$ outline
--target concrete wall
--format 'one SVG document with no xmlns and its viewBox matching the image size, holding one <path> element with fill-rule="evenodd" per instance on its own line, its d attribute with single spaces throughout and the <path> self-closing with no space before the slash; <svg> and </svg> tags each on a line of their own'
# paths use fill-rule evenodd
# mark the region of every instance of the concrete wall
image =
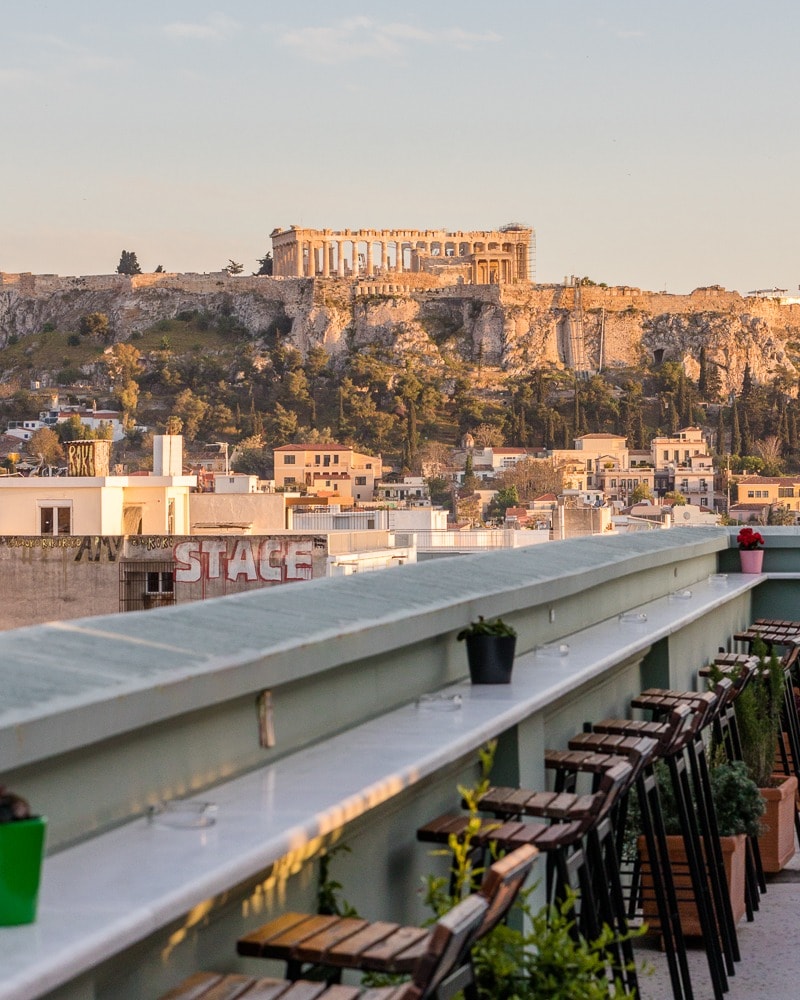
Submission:
<svg viewBox="0 0 800 1000">
<path fill-rule="evenodd" d="M 0 629 L 11 629 L 43 622 L 118 613 L 128 600 L 135 607 L 141 607 L 142 585 L 131 582 L 126 590 L 125 578 L 135 565 L 155 564 L 175 572 L 175 603 L 181 604 L 275 585 L 324 578 L 329 554 L 326 537 L 301 535 L 231 537 L 218 535 L 209 537 L 152 535 L 119 536 L 77 535 L 53 537 L 0 535 L 0 573 L 4 582 L 0 613 Z"/>
<path fill-rule="evenodd" d="M 195 533 L 201 530 L 214 533 L 213 525 L 232 524 L 246 524 L 251 526 L 246 533 L 265 534 L 286 529 L 285 500 L 283 493 L 216 493 L 191 493 L 189 499 L 191 532 Z M 199 529 L 197 525 L 211 525 L 206 529 Z"/>
</svg>

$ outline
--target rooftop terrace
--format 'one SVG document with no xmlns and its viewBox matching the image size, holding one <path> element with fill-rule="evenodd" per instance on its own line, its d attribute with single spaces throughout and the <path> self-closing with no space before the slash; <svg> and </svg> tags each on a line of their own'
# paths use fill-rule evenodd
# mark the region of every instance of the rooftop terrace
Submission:
<svg viewBox="0 0 800 1000">
<path fill-rule="evenodd" d="M 333 862 L 346 897 L 364 914 L 416 923 L 424 916 L 417 890 L 422 874 L 446 865 L 415 841 L 416 827 L 457 804 L 456 783 L 475 778 L 477 749 L 490 737 L 499 737 L 496 780 L 543 788 L 542 750 L 560 746 L 588 720 L 628 712 L 629 699 L 647 685 L 697 687 L 697 670 L 758 614 L 796 618 L 800 565 L 800 531 L 768 528 L 764 575 L 742 576 L 728 530 L 706 528 L 598 538 L 409 565 L 383 574 L 314 581 L 160 610 L 49 624 L 0 634 L 0 755 L 2 780 L 49 817 L 49 845 L 36 924 L 0 930 L 0 1000 L 46 997 L 129 1000 L 155 997 L 196 968 L 254 971 L 253 961 L 235 957 L 235 938 L 286 908 L 313 909 L 319 851 L 344 842 L 353 850 Z M 470 687 L 457 631 L 477 615 L 503 615 L 520 633 L 514 677 L 509 687 Z M 186 813 L 149 815 L 154 806 L 183 798 L 208 800 L 216 806 L 214 826 L 191 826 Z M 536 648 L 551 642 L 569 645 L 567 656 L 549 657 Z M 634 608 L 647 617 L 631 624 L 618 617 Z M 776 890 L 775 898 L 795 900 L 792 885 Z"/>
</svg>

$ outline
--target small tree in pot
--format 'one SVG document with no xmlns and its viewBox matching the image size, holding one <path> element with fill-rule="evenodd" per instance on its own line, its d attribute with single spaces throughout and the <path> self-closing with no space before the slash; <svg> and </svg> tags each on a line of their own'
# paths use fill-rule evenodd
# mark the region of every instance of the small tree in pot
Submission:
<svg viewBox="0 0 800 1000">
<path fill-rule="evenodd" d="M 516 630 L 498 617 L 488 620 L 480 615 L 477 620 L 459 632 L 457 638 L 466 641 L 471 680 L 475 684 L 487 684 L 510 683 L 516 644 Z"/>
</svg>

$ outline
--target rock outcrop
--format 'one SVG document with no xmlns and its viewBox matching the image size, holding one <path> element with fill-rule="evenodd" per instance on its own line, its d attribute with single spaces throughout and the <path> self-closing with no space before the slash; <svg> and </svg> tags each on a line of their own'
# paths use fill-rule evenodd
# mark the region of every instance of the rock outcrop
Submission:
<svg viewBox="0 0 800 1000">
<path fill-rule="evenodd" d="M 800 304 L 740 295 L 717 287 L 696 290 L 686 297 L 625 287 L 516 285 L 495 286 L 441 285 L 427 275 L 404 275 L 401 284 L 388 277 L 354 282 L 338 279 L 232 277 L 224 273 L 202 275 L 186 274 L 109 275 L 77 278 L 0 274 L 0 345 L 40 332 L 47 323 L 60 330 L 77 330 L 82 316 L 96 311 L 107 314 L 115 340 L 126 340 L 131 334 L 188 311 L 230 316 L 256 339 L 278 332 L 304 353 L 318 345 L 334 355 L 376 343 L 389 352 L 437 367 L 454 358 L 495 367 L 512 376 L 545 365 L 591 371 L 632 365 L 644 360 L 675 360 L 685 363 L 689 375 L 696 375 L 700 348 L 705 348 L 707 359 L 718 366 L 724 392 L 737 391 L 748 363 L 755 381 L 766 381 L 782 372 L 794 380 L 800 360 Z"/>
</svg>

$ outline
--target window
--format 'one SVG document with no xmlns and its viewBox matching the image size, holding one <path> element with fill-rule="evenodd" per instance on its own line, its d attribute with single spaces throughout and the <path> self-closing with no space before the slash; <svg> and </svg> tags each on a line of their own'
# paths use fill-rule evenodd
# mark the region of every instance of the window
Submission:
<svg viewBox="0 0 800 1000">
<path fill-rule="evenodd" d="M 339 463 L 339 458 L 338 454 L 337 454 L 333 456 L 333 464 L 338 465 Z"/>
<path fill-rule="evenodd" d="M 172 594 L 174 590 L 174 577 L 172 571 L 148 571 L 146 579 L 146 594 Z"/>
<path fill-rule="evenodd" d="M 328 466 L 330 466 L 331 462 L 331 456 L 329 455 L 324 455 L 323 458 L 323 465 L 327 467 Z"/>
<path fill-rule="evenodd" d="M 296 482 L 296 478 L 293 476 L 285 476 L 284 479 L 284 484 L 293 484 Z"/>
<path fill-rule="evenodd" d="M 778 487 L 778 497 L 794 497 L 794 491 L 793 487 Z"/>
<path fill-rule="evenodd" d="M 617 480 L 613 477 L 610 481 L 610 488 L 614 489 L 617 485 Z"/>
<path fill-rule="evenodd" d="M 321 457 L 319 454 L 315 455 L 315 465 L 320 465 L 321 463 Z"/>
<path fill-rule="evenodd" d="M 71 516 L 72 512 L 71 501 L 66 502 L 46 503 L 39 506 L 40 530 L 40 534 L 52 536 L 57 535 L 71 535 Z"/>
<path fill-rule="evenodd" d="M 366 486 L 367 482 L 366 476 L 355 476 L 355 486 Z"/>
<path fill-rule="evenodd" d="M 669 452 L 668 450 L 664 450 L 663 455 L 663 460 L 668 462 L 669 458 Z"/>
<path fill-rule="evenodd" d="M 296 465 L 296 455 L 284 455 L 283 460 L 285 465 Z"/>
</svg>

